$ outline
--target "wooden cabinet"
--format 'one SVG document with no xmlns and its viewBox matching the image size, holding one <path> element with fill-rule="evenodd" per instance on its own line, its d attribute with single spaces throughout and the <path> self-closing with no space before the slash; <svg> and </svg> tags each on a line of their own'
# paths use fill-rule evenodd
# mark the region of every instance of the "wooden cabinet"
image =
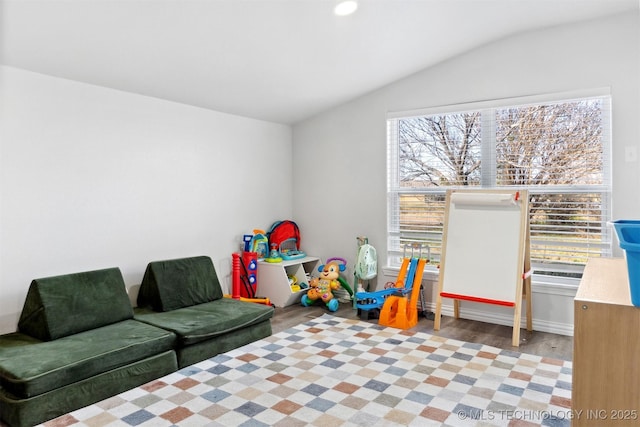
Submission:
<svg viewBox="0 0 640 427">
<path fill-rule="evenodd" d="M 630 301 L 629 286 L 626 262 L 623 258 L 607 259 L 596 258 L 588 260 L 574 303 L 574 338 L 572 404 L 573 426 L 640 426 L 640 308 L 633 306 Z"/>
<path fill-rule="evenodd" d="M 264 261 L 258 261 L 258 282 L 257 295 L 264 297 L 268 297 L 273 304 L 277 307 L 285 307 L 300 302 L 302 295 L 306 293 L 307 289 L 293 290 L 290 285 L 289 277 L 295 277 L 298 284 L 305 283 L 308 285 L 310 276 L 316 271 L 320 263 L 320 258 L 307 256 L 307 257 L 295 260 L 284 260 L 279 263 L 271 263 Z"/>
</svg>

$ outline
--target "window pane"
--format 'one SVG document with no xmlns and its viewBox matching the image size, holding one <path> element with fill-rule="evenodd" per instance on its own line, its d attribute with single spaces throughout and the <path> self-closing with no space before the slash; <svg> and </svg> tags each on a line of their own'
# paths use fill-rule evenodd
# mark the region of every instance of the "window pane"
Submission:
<svg viewBox="0 0 640 427">
<path fill-rule="evenodd" d="M 430 187 L 479 185 L 480 181 L 481 129 L 481 117 L 480 112 L 473 112 L 400 119 L 398 125 L 400 186 L 405 187 Z"/>
<path fill-rule="evenodd" d="M 555 270 L 575 273 L 580 270 L 570 265 L 584 265 L 588 257 L 610 256 L 610 231 L 606 224 L 607 220 L 601 207 L 606 204 L 601 193 L 569 193 L 555 194 L 548 194 L 530 194 L 531 259 L 538 271 Z"/>
<path fill-rule="evenodd" d="M 423 246 L 426 252 L 422 255 L 429 256 L 430 262 L 438 262 L 440 258 L 445 206 L 445 197 L 444 193 L 440 194 L 401 194 L 400 197 L 399 237 L 397 251 L 403 251 L 407 245 L 419 244 Z"/>
<path fill-rule="evenodd" d="M 496 110 L 496 184 L 500 186 L 565 185 L 585 185 L 602 184 L 602 161 L 603 151 L 601 117 L 602 102 L 596 99 L 555 104 L 505 108 Z"/>
</svg>

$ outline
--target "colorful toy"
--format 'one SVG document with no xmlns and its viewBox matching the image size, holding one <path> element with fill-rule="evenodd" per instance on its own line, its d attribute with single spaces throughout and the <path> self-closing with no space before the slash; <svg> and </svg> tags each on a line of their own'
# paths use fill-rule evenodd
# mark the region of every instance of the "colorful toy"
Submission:
<svg viewBox="0 0 640 427">
<path fill-rule="evenodd" d="M 419 298 L 424 309 L 424 300 L 421 290 L 421 284 L 424 267 L 428 260 L 422 257 L 422 245 L 411 245 L 412 257 L 404 257 L 396 282 L 392 286 L 379 291 L 369 292 L 360 291 L 356 293 L 356 307 L 363 310 L 379 310 L 379 324 L 403 329 L 407 329 L 416 325 L 418 316 L 417 303 Z M 414 249 L 419 249 L 419 254 L 416 258 L 413 253 Z"/>
<path fill-rule="evenodd" d="M 292 292 L 297 292 L 301 290 L 301 287 L 299 283 L 298 285 L 298 280 L 296 276 L 290 275 L 288 277 L 290 287 Z"/>
<path fill-rule="evenodd" d="M 387 297 L 380 313 L 379 321 L 379 325 L 394 327 L 402 329 L 407 329 L 416 325 L 418 321 L 417 301 L 421 290 L 421 282 L 425 264 L 427 260 L 423 258 L 412 258 L 409 263 L 409 269 L 404 282 L 397 282 L 395 289 L 397 293 Z"/>
<path fill-rule="evenodd" d="M 327 263 L 319 267 L 320 276 L 312 279 L 309 284 L 309 289 L 306 294 L 302 296 L 301 300 L 302 306 L 310 306 L 319 300 L 323 302 L 329 310 L 335 312 L 339 307 L 339 301 L 334 296 L 333 292 L 342 286 L 353 298 L 353 292 L 348 284 L 340 275 L 346 268 L 346 261 L 342 258 L 329 258 Z"/>
<path fill-rule="evenodd" d="M 244 248 L 245 252 L 256 252 L 258 260 L 262 260 L 266 258 L 269 254 L 269 250 L 268 239 L 264 230 L 254 229 L 253 231 L 254 235 L 244 235 L 243 239 L 244 243 Z"/>
<path fill-rule="evenodd" d="M 357 293 L 366 291 L 364 285 L 366 281 L 367 291 L 369 287 L 369 281 L 377 276 L 377 258 L 376 249 L 368 243 L 368 238 L 364 236 L 360 236 L 356 238 L 358 246 L 358 250 L 356 258 L 356 262 L 354 268 L 354 289 L 357 289 Z M 367 310 L 360 309 L 360 316 L 365 320 L 369 318 L 369 314 Z M 353 308 L 356 308 L 356 300 L 354 297 L 353 302 Z"/>
<path fill-rule="evenodd" d="M 225 298 L 231 298 L 246 302 L 258 303 L 273 306 L 268 298 L 260 298 L 256 297 L 255 292 L 257 281 L 257 254 L 254 252 L 243 252 L 242 254 L 236 253 L 232 254 L 232 295 L 224 295 Z M 244 283 L 244 288 L 240 285 Z"/>
<path fill-rule="evenodd" d="M 300 250 L 300 231 L 298 226 L 293 220 L 284 220 L 280 221 L 276 221 L 271 227 L 267 234 L 271 248 L 276 250 L 281 258 L 287 260 L 291 260 L 300 259 L 306 257 L 306 253 Z"/>
<path fill-rule="evenodd" d="M 358 245 L 358 252 L 354 269 L 354 275 L 361 281 L 371 280 L 377 276 L 377 253 L 375 248 L 368 243 L 368 237 L 357 237 Z"/>
<path fill-rule="evenodd" d="M 242 272 L 241 279 L 244 285 L 241 289 L 240 294 L 243 297 L 251 298 L 255 297 L 257 286 L 257 270 L 258 266 L 257 257 L 257 253 L 246 251 L 242 253 L 241 260 Z"/>
<path fill-rule="evenodd" d="M 279 263 L 283 261 L 283 259 L 280 255 L 277 248 L 276 244 L 271 244 L 271 250 L 268 257 L 263 260 L 270 263 Z"/>
</svg>

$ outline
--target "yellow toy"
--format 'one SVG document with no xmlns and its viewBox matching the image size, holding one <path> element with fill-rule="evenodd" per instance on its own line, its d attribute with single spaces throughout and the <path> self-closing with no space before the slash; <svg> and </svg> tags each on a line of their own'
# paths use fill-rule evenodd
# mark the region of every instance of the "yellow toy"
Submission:
<svg viewBox="0 0 640 427">
<path fill-rule="evenodd" d="M 319 267 L 320 276 L 312 279 L 309 285 L 310 287 L 307 293 L 302 297 L 301 302 L 303 306 L 308 306 L 319 300 L 326 304 L 330 311 L 337 311 L 340 302 L 334 298 L 333 291 L 337 289 L 341 286 L 340 277 L 340 272 L 345 270 L 345 266 L 336 261 L 332 261 Z"/>
</svg>

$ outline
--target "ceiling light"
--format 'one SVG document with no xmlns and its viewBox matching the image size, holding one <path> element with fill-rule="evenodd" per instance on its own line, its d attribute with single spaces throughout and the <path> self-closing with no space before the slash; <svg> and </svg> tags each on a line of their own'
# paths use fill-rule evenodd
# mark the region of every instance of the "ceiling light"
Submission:
<svg viewBox="0 0 640 427">
<path fill-rule="evenodd" d="M 347 0 L 343 1 L 339 1 L 334 9 L 334 13 L 339 16 L 345 16 L 349 15 L 353 13 L 358 9 L 358 5 L 357 1 L 353 0 Z"/>
</svg>

